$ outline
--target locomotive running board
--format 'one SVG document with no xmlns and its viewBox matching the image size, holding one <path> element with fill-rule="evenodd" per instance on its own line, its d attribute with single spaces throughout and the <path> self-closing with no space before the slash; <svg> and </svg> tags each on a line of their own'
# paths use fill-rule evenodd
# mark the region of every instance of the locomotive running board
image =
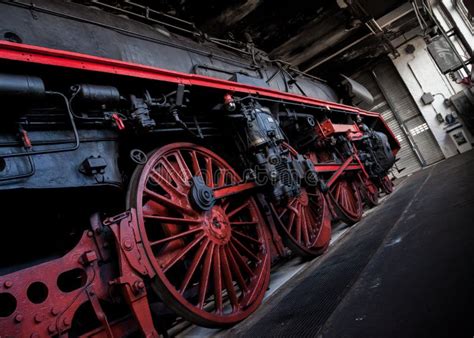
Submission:
<svg viewBox="0 0 474 338">
<path fill-rule="evenodd" d="M 329 110 L 336 110 L 373 117 L 379 119 L 386 129 L 397 143 L 397 139 L 379 113 L 371 112 L 354 107 L 295 94 L 283 92 L 272 89 L 259 87 L 206 76 L 185 73 L 154 67 L 84 54 L 6 41 L 0 41 L 0 59 L 25 62 L 46 65 L 127 76 L 173 83 L 219 89 L 231 92 L 245 93 L 311 105 Z"/>
</svg>

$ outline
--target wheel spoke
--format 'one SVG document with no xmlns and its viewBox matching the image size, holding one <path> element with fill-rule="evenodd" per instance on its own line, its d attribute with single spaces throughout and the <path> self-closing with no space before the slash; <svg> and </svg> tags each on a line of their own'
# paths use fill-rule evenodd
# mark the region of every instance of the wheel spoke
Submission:
<svg viewBox="0 0 474 338">
<path fill-rule="evenodd" d="M 245 270 L 248 275 L 248 276 L 253 277 L 254 275 L 254 273 L 240 254 L 234 244 L 231 242 L 229 245 L 232 252 L 233 252 L 236 262 Z"/>
<path fill-rule="evenodd" d="M 249 206 L 249 202 L 247 201 L 241 205 L 230 212 L 227 213 L 228 218 L 230 219 L 235 215 L 239 213 L 240 211 Z"/>
<path fill-rule="evenodd" d="M 212 164 L 212 159 L 207 157 L 206 159 L 205 157 L 206 169 L 206 177 L 207 185 L 211 188 L 215 187 L 214 186 L 214 182 Z"/>
<path fill-rule="evenodd" d="M 195 152 L 194 150 L 190 152 L 191 155 L 192 165 L 195 177 L 196 176 L 201 176 L 201 171 L 196 151 Z"/>
<path fill-rule="evenodd" d="M 226 174 L 226 170 L 222 168 L 220 168 L 219 171 L 219 177 L 217 185 L 217 187 L 223 187 L 225 184 Z"/>
<path fill-rule="evenodd" d="M 225 251 L 227 255 L 229 263 L 238 283 L 239 284 L 241 289 L 244 293 L 248 291 L 248 289 L 244 279 L 242 275 L 241 269 L 237 263 L 233 253 L 228 244 L 225 247 Z"/>
<path fill-rule="evenodd" d="M 291 233 L 293 226 L 294 222 L 295 224 L 295 220 L 296 214 L 293 212 L 290 217 L 289 219 L 288 226 L 288 233 L 292 234 Z"/>
<path fill-rule="evenodd" d="M 157 184 L 161 186 L 169 195 L 178 195 L 185 196 L 185 193 L 179 190 L 157 171 L 153 169 L 150 174 L 150 178 Z"/>
<path fill-rule="evenodd" d="M 177 150 L 174 154 L 176 161 L 183 175 L 184 182 L 188 182 L 191 180 L 192 176 L 191 172 L 184 158 L 181 153 L 181 151 Z"/>
<path fill-rule="evenodd" d="M 160 161 L 159 163 L 161 164 L 164 169 L 177 185 L 180 186 L 184 185 L 185 181 L 183 179 L 176 170 L 174 166 L 171 164 L 167 158 L 163 157 Z"/>
<path fill-rule="evenodd" d="M 299 211 L 298 213 L 296 223 L 296 240 L 299 242 L 301 242 L 301 215 Z"/>
<path fill-rule="evenodd" d="M 254 261 L 258 261 L 259 260 L 257 256 L 249 249 L 244 245 L 238 239 L 234 237 L 233 236 L 231 240 L 236 244 L 236 245 L 242 249 L 245 255 L 249 258 L 253 258 Z"/>
<path fill-rule="evenodd" d="M 209 239 L 205 239 L 203 243 L 199 249 L 196 253 L 190 266 L 187 271 L 185 276 L 180 287 L 179 291 L 182 295 L 184 293 L 196 270 L 205 252 L 208 245 L 209 245 L 210 241 Z"/>
<path fill-rule="evenodd" d="M 223 304 L 222 289 L 221 266 L 221 260 L 219 246 L 214 250 L 213 269 L 214 292 L 215 308 L 217 313 L 222 315 L 223 311 Z"/>
<path fill-rule="evenodd" d="M 161 244 L 178 239 L 194 234 L 197 232 L 200 232 L 204 230 L 201 228 L 196 228 L 189 230 L 163 239 L 162 239 L 151 242 L 150 241 L 150 246 L 155 246 Z"/>
<path fill-rule="evenodd" d="M 346 210 L 347 208 L 347 207 L 345 203 L 345 191 L 343 190 L 342 189 L 338 199 L 336 200 L 343 209 Z"/>
<path fill-rule="evenodd" d="M 158 221 L 162 223 L 168 223 L 180 225 L 198 225 L 202 223 L 204 221 L 201 219 L 193 219 L 179 218 L 162 216 L 158 216 L 145 213 L 144 214 L 144 218 L 151 219 Z"/>
<path fill-rule="evenodd" d="M 144 193 L 157 202 L 164 205 L 165 206 L 177 210 L 175 211 L 179 211 L 182 213 L 190 215 L 194 215 L 195 213 L 196 212 L 189 207 L 182 206 L 179 204 L 155 192 L 154 192 L 147 188 L 144 188 Z"/>
<path fill-rule="evenodd" d="M 203 234 L 199 236 L 198 236 L 177 254 L 162 268 L 165 273 L 180 260 L 193 248 L 200 242 L 205 235 Z"/>
<path fill-rule="evenodd" d="M 339 201 L 340 199 L 341 183 L 339 182 L 336 186 L 335 191 L 336 189 L 335 196 L 335 200 Z"/>
<path fill-rule="evenodd" d="M 256 239 L 249 236 L 236 230 L 232 229 L 232 233 L 235 234 L 239 235 L 239 236 L 248 240 L 258 245 L 260 245 L 262 244 L 261 241 L 257 240 Z"/>
<path fill-rule="evenodd" d="M 237 221 L 233 222 L 230 222 L 230 224 L 236 226 L 253 225 L 258 225 L 258 222 L 256 221 Z"/>
<path fill-rule="evenodd" d="M 303 206 L 301 209 L 301 211 L 302 217 L 301 215 L 302 220 L 301 223 L 303 236 L 305 245 L 308 245 L 309 243 L 309 236 L 308 229 L 309 223 L 306 216 L 305 209 Z"/>
<path fill-rule="evenodd" d="M 280 219 L 285 215 L 289 208 L 290 207 L 297 202 L 297 198 L 293 198 L 288 204 L 287 208 L 283 208 L 285 209 L 279 214 L 281 215 L 278 215 L 278 219 L 279 217 Z"/>
<path fill-rule="evenodd" d="M 220 258 L 221 256 L 221 262 L 223 274 L 223 277 L 225 285 L 233 310 L 233 311 L 237 310 L 238 306 L 238 300 L 234 286 L 232 278 L 232 275 L 230 270 L 228 261 L 223 247 L 220 247 L 221 253 Z"/>
<path fill-rule="evenodd" d="M 214 250 L 216 245 L 212 242 L 207 249 L 206 257 L 203 264 L 199 286 L 198 307 L 202 309 L 203 308 L 206 297 L 208 286 L 210 272 L 212 264 Z"/>
</svg>

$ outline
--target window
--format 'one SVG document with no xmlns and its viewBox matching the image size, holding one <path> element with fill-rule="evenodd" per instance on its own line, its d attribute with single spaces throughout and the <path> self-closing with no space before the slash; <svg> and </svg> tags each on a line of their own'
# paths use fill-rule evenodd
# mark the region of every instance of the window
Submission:
<svg viewBox="0 0 474 338">
<path fill-rule="evenodd" d="M 415 136 L 424 132 L 428 130 L 429 128 L 427 124 L 425 123 L 422 124 L 414 128 L 410 129 L 410 133 L 414 136 Z"/>
</svg>

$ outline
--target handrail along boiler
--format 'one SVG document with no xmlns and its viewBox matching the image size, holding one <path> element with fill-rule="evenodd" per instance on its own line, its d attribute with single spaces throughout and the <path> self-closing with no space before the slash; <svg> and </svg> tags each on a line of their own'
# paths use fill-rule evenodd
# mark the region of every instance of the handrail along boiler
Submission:
<svg viewBox="0 0 474 338">
<path fill-rule="evenodd" d="M 281 61 L 272 61 L 251 44 L 227 44 L 197 33 L 184 36 L 94 8 L 61 1 L 14 1 L 0 1 L 0 100 L 3 110 L 0 137 L 0 188 L 4 213 L 12 214 L 2 228 L 0 276 L 0 336 L 123 336 L 140 334 L 150 337 L 161 335 L 180 318 L 208 327 L 228 327 L 248 317 L 260 304 L 269 283 L 271 264 L 291 253 L 312 259 L 327 250 L 331 236 L 331 223 L 340 220 L 352 225 L 361 219 L 363 208 L 377 205 L 379 192 L 390 193 L 393 187 L 388 175 L 400 145 L 380 115 L 338 103 L 337 94 L 323 81 L 301 73 Z"/>
</svg>

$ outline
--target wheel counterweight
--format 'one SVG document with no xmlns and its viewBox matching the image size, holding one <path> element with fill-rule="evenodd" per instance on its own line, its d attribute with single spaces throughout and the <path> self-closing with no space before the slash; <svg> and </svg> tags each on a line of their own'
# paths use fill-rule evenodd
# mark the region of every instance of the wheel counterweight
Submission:
<svg viewBox="0 0 474 338">
<path fill-rule="evenodd" d="M 263 297 L 269 282 L 270 262 L 268 243 L 265 233 L 263 219 L 253 198 L 242 193 L 217 200 L 213 198 L 213 189 L 238 183 L 242 180 L 233 169 L 219 156 L 207 149 L 190 143 L 175 143 L 163 147 L 153 152 L 146 164 L 137 168 L 132 178 L 128 196 L 129 207 L 136 208 L 140 232 L 149 258 L 157 275 L 153 283 L 153 287 L 166 304 L 184 318 L 200 325 L 211 327 L 232 325 L 244 319 L 257 308 Z"/>
<path fill-rule="evenodd" d="M 351 225 L 357 222 L 361 219 L 363 210 L 362 199 L 359 190 L 352 179 L 344 177 L 340 177 L 331 187 L 329 191 L 329 196 L 333 206 L 337 214 L 342 221 L 350 225 Z"/>
</svg>

